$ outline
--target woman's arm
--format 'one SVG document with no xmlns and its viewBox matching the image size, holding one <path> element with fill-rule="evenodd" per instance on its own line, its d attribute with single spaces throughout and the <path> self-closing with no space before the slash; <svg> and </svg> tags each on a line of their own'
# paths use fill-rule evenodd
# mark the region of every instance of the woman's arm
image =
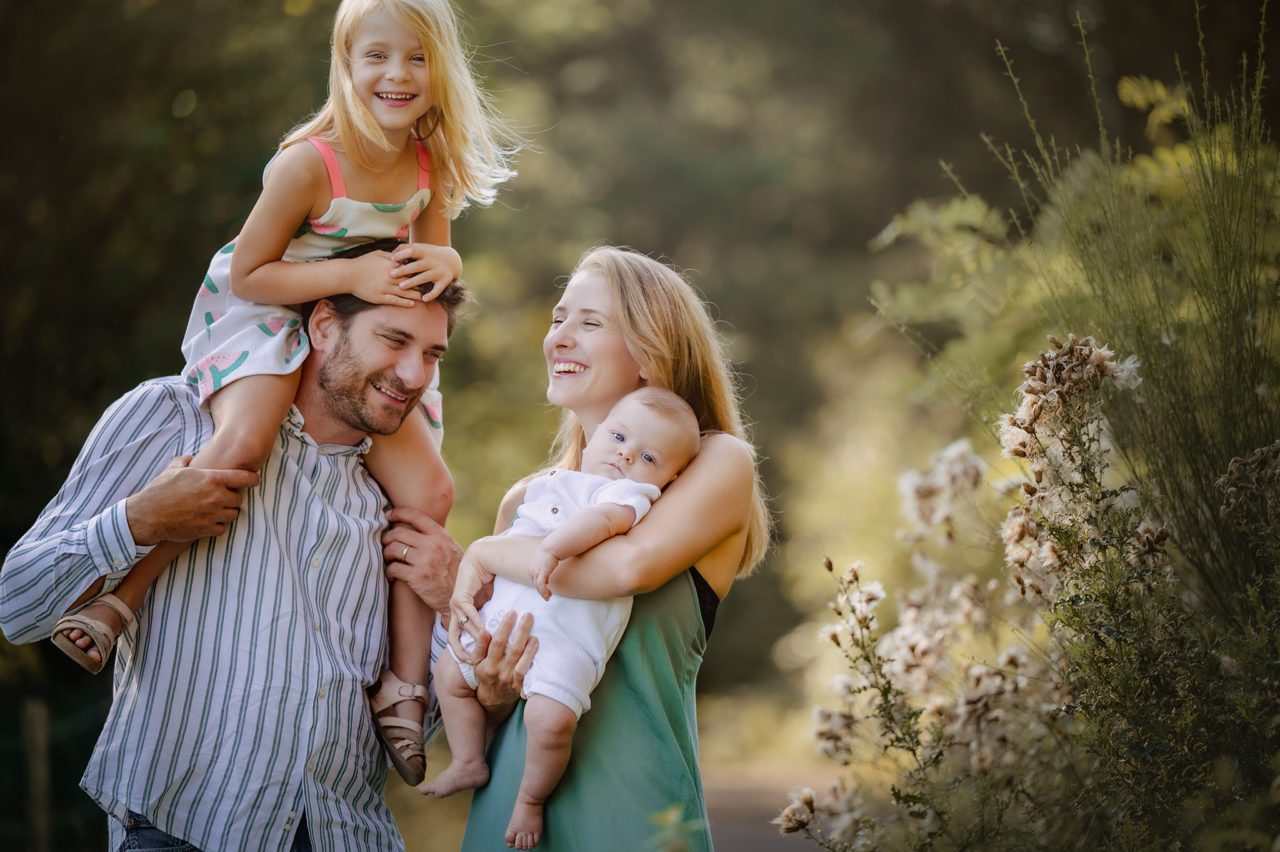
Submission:
<svg viewBox="0 0 1280 852">
<path fill-rule="evenodd" d="M 501 502 L 495 522 L 494 535 L 498 535 L 510 527 L 514 520 L 517 509 L 524 501 L 531 477 L 527 477 L 511 487 Z"/>
<path fill-rule="evenodd" d="M 693 564 L 710 565 L 712 576 L 703 575 L 717 592 L 728 588 L 737 569 L 754 486 L 754 458 L 748 445 L 733 436 L 719 434 L 707 436 L 697 457 L 654 504 L 642 522 L 626 533 L 607 540 L 586 553 L 560 563 L 551 585 L 554 594 L 587 599 L 604 599 L 653 591 Z M 529 586 L 528 566 L 542 539 L 514 536 L 496 536 L 477 540 L 468 549 L 462 563 L 451 606 L 456 616 L 468 616 L 467 628 L 478 615 L 474 603 L 475 595 L 497 575 Z M 718 550 L 723 558 L 709 559 Z"/>
<path fill-rule="evenodd" d="M 262 192 L 235 243 L 231 267 L 231 287 L 237 298 L 262 304 L 294 305 L 347 292 L 374 303 L 412 306 L 417 300 L 405 296 L 391 276 L 395 263 L 386 252 L 373 252 L 354 259 L 341 258 L 315 263 L 295 263 L 282 260 L 285 250 L 301 224 L 311 216 L 322 215 L 330 199 L 328 176 L 319 153 L 310 145 L 298 144 L 283 150 L 269 169 Z"/>
</svg>

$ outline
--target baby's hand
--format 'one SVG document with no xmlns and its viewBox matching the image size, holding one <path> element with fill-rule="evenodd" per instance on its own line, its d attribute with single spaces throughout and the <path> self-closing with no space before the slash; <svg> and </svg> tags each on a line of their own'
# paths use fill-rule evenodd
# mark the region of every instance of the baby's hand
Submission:
<svg viewBox="0 0 1280 852">
<path fill-rule="evenodd" d="M 359 257 L 344 261 L 350 265 L 351 294 L 371 304 L 411 307 L 418 302 L 402 291 L 393 275 L 396 265 L 390 253 L 383 251 L 373 251 Z"/>
<path fill-rule="evenodd" d="M 399 265 L 391 272 L 401 290 L 406 290 L 430 283 L 432 287 L 420 296 L 422 301 L 430 301 L 436 298 L 446 286 L 459 278 L 462 272 L 462 263 L 459 253 L 450 246 L 440 246 L 427 243 L 411 243 L 402 244 L 391 253 L 391 259 Z"/>
<path fill-rule="evenodd" d="M 549 585 L 550 577 L 559 563 L 558 558 L 548 551 L 539 549 L 531 559 L 529 567 L 530 575 L 536 589 L 544 600 L 549 600 L 552 595 Z"/>
</svg>

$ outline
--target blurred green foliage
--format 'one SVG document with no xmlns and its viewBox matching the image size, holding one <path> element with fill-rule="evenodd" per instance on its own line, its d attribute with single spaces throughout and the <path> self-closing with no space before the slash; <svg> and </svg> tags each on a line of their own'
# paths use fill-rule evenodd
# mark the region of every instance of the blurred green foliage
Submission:
<svg viewBox="0 0 1280 852">
<path fill-rule="evenodd" d="M 1123 0 L 949 0 L 777 3 L 760 0 L 475 0 L 462 6 L 485 83 L 534 144 L 495 209 L 468 212 L 453 231 L 482 308 L 460 334 L 444 369 L 448 460 L 459 485 L 451 529 L 463 543 L 485 532 L 504 488 L 542 461 L 555 416 L 543 402 L 540 340 L 555 289 L 582 250 L 599 241 L 630 245 L 685 267 L 716 309 L 743 376 L 785 554 L 819 554 L 886 521 L 885 481 L 851 483 L 831 458 L 877 473 L 917 463 L 963 427 L 911 391 L 915 352 L 891 342 L 869 317 L 868 281 L 919 266 L 918 251 L 896 249 L 871 258 L 865 244 L 910 199 L 951 193 L 936 164 L 946 156 L 974 189 L 999 207 L 1015 197 L 978 139 L 980 130 L 1017 142 L 1022 124 L 992 47 L 997 37 L 1019 55 L 1043 130 L 1065 144 L 1089 140 L 1087 93 L 1068 14 L 1080 9 L 1097 33 L 1095 61 L 1106 93 L 1121 73 L 1169 78 L 1171 53 L 1194 54 L 1190 12 Z M 57 489 L 88 430 L 108 403 L 139 380 L 178 370 L 180 330 L 209 255 L 236 231 L 257 195 L 261 171 L 281 134 L 323 101 L 333 0 L 100 0 L 78 4 L 12 3 L 0 7 L 0 65 L 10 86 L 0 151 L 0 221 L 11 238 L 3 253 L 6 284 L 0 348 L 6 363 L 0 466 L 0 547 L 8 549 Z M 38 695 L 52 706 L 56 846 L 100 845 L 101 816 L 75 786 L 106 704 L 106 679 L 91 680 L 47 648 L 16 650 L 0 643 L 0 680 L 18 695 Z M 775 560 L 725 605 L 703 674 L 704 690 L 790 691 L 768 657 L 776 641 L 816 599 Z M 18 701 L 0 708 L 0 836 L 18 842 L 27 836 Z M 1252 2 L 1214 4 L 1207 49 L 1215 67 L 1229 67 L 1257 30 Z M 1121 129 L 1137 121 L 1108 99 L 1103 108 Z M 957 332 L 940 324 L 921 332 L 941 342 Z M 788 558 L 798 578 L 816 558 Z"/>
</svg>

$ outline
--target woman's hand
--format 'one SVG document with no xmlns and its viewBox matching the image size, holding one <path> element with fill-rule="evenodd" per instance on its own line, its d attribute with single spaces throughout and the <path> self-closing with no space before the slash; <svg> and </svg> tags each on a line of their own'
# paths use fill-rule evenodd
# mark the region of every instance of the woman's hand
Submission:
<svg viewBox="0 0 1280 852">
<path fill-rule="evenodd" d="M 397 266 L 392 254 L 384 251 L 372 251 L 357 258 L 335 260 L 330 262 L 341 262 L 348 265 L 346 269 L 350 293 L 364 301 L 377 305 L 391 305 L 410 308 L 419 301 L 418 295 L 404 293 L 399 280 L 396 276 Z"/>
<path fill-rule="evenodd" d="M 462 555 L 461 548 L 442 526 L 421 511 L 408 508 L 394 508 L 387 514 L 392 525 L 383 535 L 384 557 L 388 579 L 404 581 L 431 609 L 447 618 Z"/>
<path fill-rule="evenodd" d="M 433 287 L 419 298 L 423 301 L 433 301 L 446 286 L 461 277 L 462 263 L 459 253 L 450 246 L 416 242 L 410 242 L 397 247 L 389 256 L 397 265 L 390 273 L 402 291 L 430 283 Z"/>
<path fill-rule="evenodd" d="M 484 538 L 471 545 L 463 555 L 458 567 L 455 583 L 449 605 L 452 622 L 478 642 L 484 633 L 478 609 L 491 594 L 494 575 L 483 567 L 479 554 Z M 460 659 L 468 659 L 459 643 L 454 642 L 451 628 L 451 642 Z"/>
</svg>

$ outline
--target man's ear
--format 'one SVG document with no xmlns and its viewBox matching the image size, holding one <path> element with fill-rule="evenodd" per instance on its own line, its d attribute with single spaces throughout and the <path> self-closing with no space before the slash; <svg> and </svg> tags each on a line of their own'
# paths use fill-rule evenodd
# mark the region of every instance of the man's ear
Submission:
<svg viewBox="0 0 1280 852">
<path fill-rule="evenodd" d="M 318 301 L 310 317 L 308 325 L 308 332 L 312 348 L 319 352 L 325 353 L 329 352 L 341 331 L 341 320 L 327 299 Z"/>
</svg>

